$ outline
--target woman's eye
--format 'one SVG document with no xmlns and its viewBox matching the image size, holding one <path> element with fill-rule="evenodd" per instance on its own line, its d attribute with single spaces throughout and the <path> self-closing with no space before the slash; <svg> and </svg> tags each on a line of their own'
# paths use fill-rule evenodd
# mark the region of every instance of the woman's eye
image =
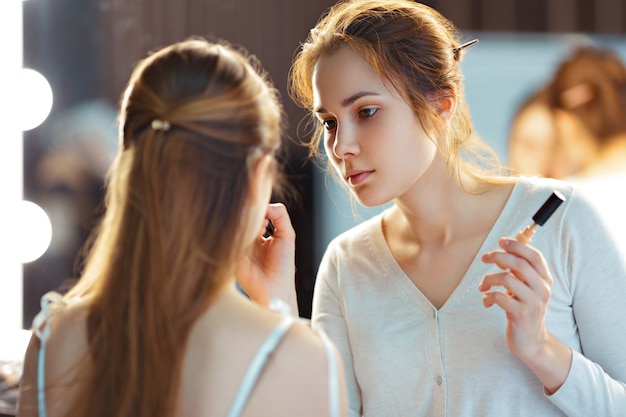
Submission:
<svg viewBox="0 0 626 417">
<path fill-rule="evenodd" d="M 335 129 L 336 125 L 336 121 L 333 119 L 329 119 L 327 120 L 323 120 L 322 123 L 324 126 L 326 130 L 331 131 Z"/>
<path fill-rule="evenodd" d="M 378 110 L 378 108 L 374 107 L 370 107 L 368 108 L 364 108 L 359 110 L 358 114 L 360 119 L 366 119 L 371 117 L 375 115 Z"/>
</svg>

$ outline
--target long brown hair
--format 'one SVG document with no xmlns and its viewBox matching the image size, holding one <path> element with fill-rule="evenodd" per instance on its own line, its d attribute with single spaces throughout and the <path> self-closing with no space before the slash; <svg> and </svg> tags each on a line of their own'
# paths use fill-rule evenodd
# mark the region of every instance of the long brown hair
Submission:
<svg viewBox="0 0 626 417">
<path fill-rule="evenodd" d="M 303 108 L 313 111 L 313 95 L 312 76 L 315 64 L 322 55 L 327 54 L 345 45 L 349 46 L 371 65 L 380 77 L 390 83 L 413 109 L 427 132 L 438 132 L 444 124 L 430 98 L 439 93 L 453 92 L 456 97 L 457 107 L 451 123 L 447 143 L 439 147 L 440 152 L 445 156 L 455 171 L 465 173 L 483 182 L 500 182 L 493 177 L 501 172 L 497 155 L 475 134 L 464 95 L 463 78 L 459 66 L 462 57 L 459 32 L 452 23 L 435 10 L 425 5 L 409 0 L 340 1 L 323 15 L 297 53 L 290 72 L 289 92 L 292 99 Z M 323 126 L 309 114 L 309 124 L 314 124 L 312 139 L 308 143 L 311 157 L 322 157 L 320 143 L 324 133 Z"/>
<path fill-rule="evenodd" d="M 86 297 L 91 301 L 88 318 L 89 358 L 83 391 L 72 415 L 90 416 L 143 417 L 171 416 L 175 413 L 186 341 L 193 323 L 210 305 L 217 289 L 232 275 L 234 264 L 244 253 L 243 231 L 247 226 L 246 204 L 249 193 L 251 168 L 261 154 L 275 154 L 281 144 L 284 118 L 277 92 L 256 60 L 243 50 L 220 42 L 212 43 L 199 39 L 191 39 L 162 49 L 148 56 L 136 66 L 122 99 L 120 114 L 120 147 L 107 179 L 106 211 L 88 256 L 83 276 L 65 298 Z M 274 169 L 273 176 L 278 179 L 279 169 Z"/>
</svg>

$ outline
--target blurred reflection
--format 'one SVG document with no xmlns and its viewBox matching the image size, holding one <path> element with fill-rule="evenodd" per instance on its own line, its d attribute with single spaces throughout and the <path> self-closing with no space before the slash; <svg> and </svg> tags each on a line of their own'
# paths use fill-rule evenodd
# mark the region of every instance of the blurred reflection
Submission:
<svg viewBox="0 0 626 417">
<path fill-rule="evenodd" d="M 117 136 L 115 122 L 116 112 L 113 106 L 103 101 L 89 101 L 76 106 L 53 120 L 49 131 L 51 136 L 40 139 L 34 145 L 39 156 L 32 165 L 30 175 L 31 198 L 45 210 L 50 219 L 52 227 L 52 237 L 49 249 L 37 261 L 24 265 L 24 327 L 28 328 L 40 307 L 38 301 L 45 292 L 61 287 L 79 273 L 81 249 L 96 220 L 102 197 L 104 176 L 116 150 Z"/>
<path fill-rule="evenodd" d="M 556 129 L 551 111 L 547 103 L 547 94 L 544 89 L 540 89 L 529 97 L 520 105 L 515 114 L 509 132 L 508 161 L 510 167 L 514 169 L 517 174 L 529 176 L 555 177 L 560 175 L 552 172 L 551 161 L 556 139 Z"/>
<path fill-rule="evenodd" d="M 557 67 L 551 80 L 521 106 L 512 125 L 509 148 L 509 162 L 513 168 L 523 174 L 544 176 L 564 179 L 581 187 L 591 197 L 626 250 L 626 202 L 621 195 L 626 183 L 626 65 L 614 51 L 598 47 L 586 46 L 577 49 Z"/>
</svg>

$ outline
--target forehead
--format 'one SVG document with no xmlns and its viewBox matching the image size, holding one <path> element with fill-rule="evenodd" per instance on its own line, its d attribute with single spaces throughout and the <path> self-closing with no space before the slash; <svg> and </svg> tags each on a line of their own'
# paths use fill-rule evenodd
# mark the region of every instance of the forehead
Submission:
<svg viewBox="0 0 626 417">
<path fill-rule="evenodd" d="M 336 105 L 346 98 L 351 96 L 361 91 L 367 91 L 382 95 L 390 95 L 393 90 L 381 79 L 372 66 L 349 46 L 344 46 L 330 53 L 322 55 L 318 60 L 314 68 L 312 79 L 314 104 L 314 108 Z"/>
</svg>

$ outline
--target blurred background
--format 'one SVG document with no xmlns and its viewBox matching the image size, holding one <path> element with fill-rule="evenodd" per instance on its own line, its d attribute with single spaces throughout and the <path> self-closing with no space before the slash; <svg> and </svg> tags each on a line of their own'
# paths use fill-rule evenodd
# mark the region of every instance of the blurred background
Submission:
<svg viewBox="0 0 626 417">
<path fill-rule="evenodd" d="M 41 225 L 29 220 L 19 222 L 9 213 L 2 232 L 2 248 L 11 249 L 18 238 L 30 237 L 42 231 L 47 232 L 36 260 L 20 260 L 14 256 L 0 257 L 2 309 L 0 319 L 27 329 L 39 309 L 39 297 L 49 290 L 58 289 L 80 273 L 80 249 L 100 213 L 98 209 L 103 193 L 103 176 L 116 148 L 116 106 L 134 64 L 150 50 L 193 35 L 217 36 L 242 45 L 259 57 L 283 95 L 289 121 L 289 135 L 295 137 L 304 112 L 293 105 L 286 94 L 287 74 L 293 54 L 331 0 L 3 0 L 2 20 L 20 26 L 3 38 L 17 49 L 13 54 L 19 67 L 35 70 L 45 78 L 53 99 L 39 126 L 11 130 L 15 135 L 2 139 L 13 146 L 0 157 L 23 165 L 3 176 L 2 187 L 12 190 L 10 195 L 3 192 L 3 206 L 21 199 L 34 203 L 28 207 L 41 208 L 46 215 Z M 439 10 L 462 30 L 464 39 L 479 38 L 481 43 L 469 49 L 463 62 L 468 100 L 478 133 L 506 160 L 507 132 L 516 107 L 536 87 L 549 78 L 558 62 L 577 44 L 595 44 L 610 47 L 626 58 L 626 2 L 622 0 L 425 0 L 427 4 Z M 299 194 L 299 200 L 287 202 L 297 234 L 297 286 L 301 315 L 309 317 L 316 268 L 326 245 L 332 237 L 361 220 L 353 213 L 347 193 L 334 184 L 312 163 L 306 161 L 306 150 L 292 143 L 289 150 L 288 173 Z M 3 124 L 8 125 L 21 107 L 14 105 L 18 92 L 13 101 L 4 96 Z M 38 98 L 22 105 L 28 111 L 44 99 Z M 358 210 L 363 219 L 381 210 Z M 15 80 L 4 78 L 3 83 L 14 87 Z M 2 67 L 9 68 L 8 58 L 3 57 Z"/>
</svg>

